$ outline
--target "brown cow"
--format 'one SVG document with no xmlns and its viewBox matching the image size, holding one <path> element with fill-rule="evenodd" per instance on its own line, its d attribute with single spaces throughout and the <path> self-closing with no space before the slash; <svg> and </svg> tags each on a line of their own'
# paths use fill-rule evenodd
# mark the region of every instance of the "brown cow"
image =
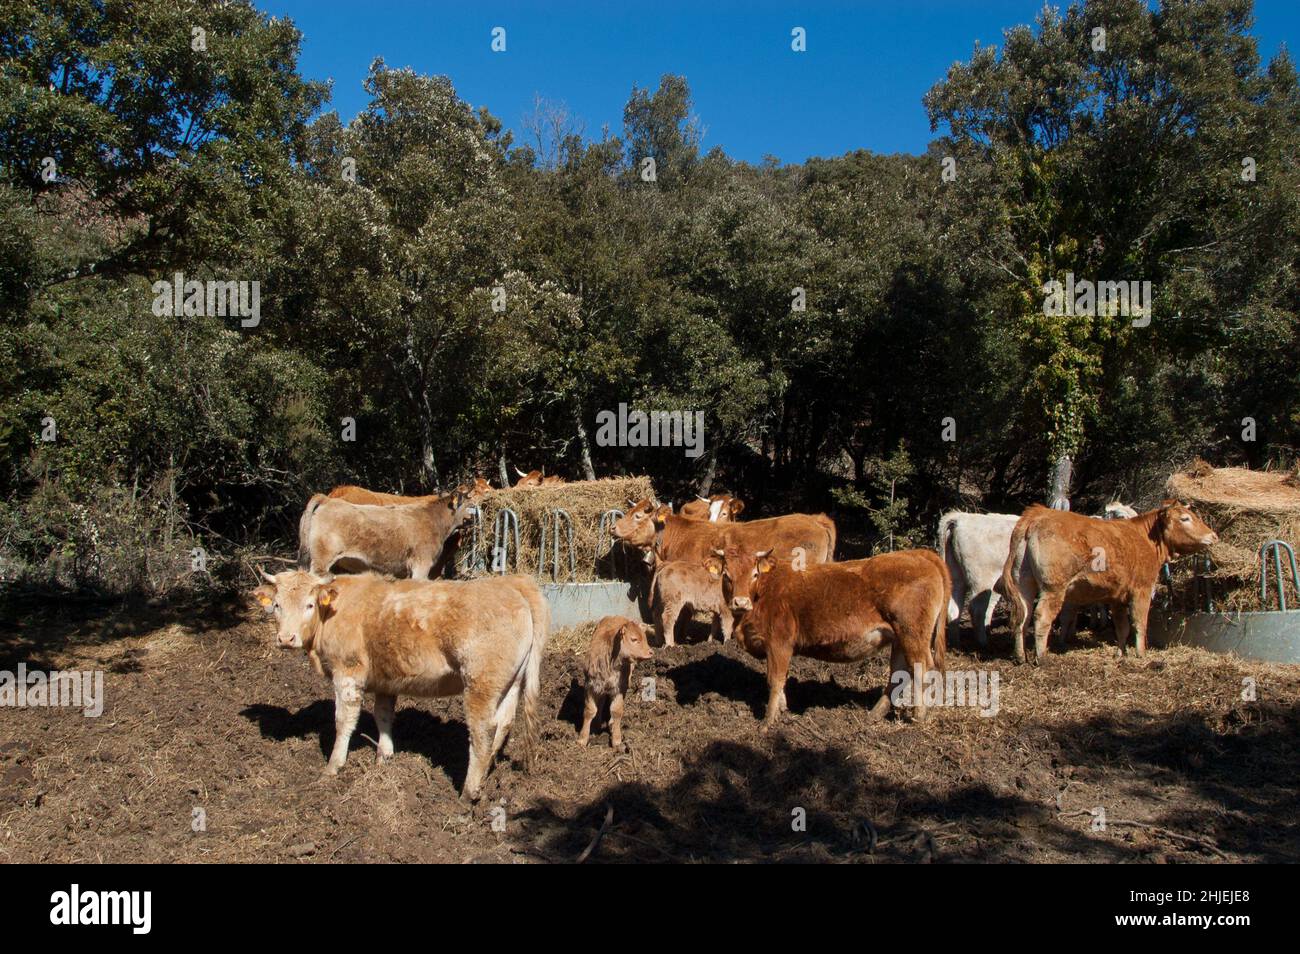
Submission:
<svg viewBox="0 0 1300 954">
<path fill-rule="evenodd" d="M 812 565 L 801 571 L 765 552 L 757 553 L 730 546 L 707 557 L 706 566 L 722 575 L 724 594 L 738 615 L 734 632 L 747 653 L 767 661 L 769 696 L 763 727 L 765 732 L 787 708 L 784 689 L 792 656 L 799 655 L 831 662 L 857 662 L 886 644 L 891 647 L 891 687 L 900 681 L 904 672 L 911 681 L 915 719 L 925 719 L 926 710 L 920 688 L 928 670 L 945 668 L 947 607 L 952 586 L 943 560 L 931 550 L 911 550 L 884 554 L 864 560 Z M 889 687 L 871 711 L 872 718 L 883 716 L 892 704 Z"/>
<path fill-rule="evenodd" d="M 514 488 L 527 488 L 556 485 L 565 483 L 564 479 L 557 475 L 544 476 L 541 470 L 535 470 L 525 473 L 516 468 L 516 472 L 519 476 Z"/>
<path fill-rule="evenodd" d="M 719 576 L 702 564 L 691 561 L 672 561 L 659 565 L 652 580 L 650 591 L 651 610 L 657 636 L 664 646 L 675 646 L 675 626 L 682 613 L 704 612 L 712 614 L 712 634 L 719 634 L 724 643 L 730 638 L 732 631 L 732 613 L 726 606 Z"/>
<path fill-rule="evenodd" d="M 655 555 L 660 563 L 676 560 L 701 561 L 717 548 L 732 545 L 754 552 L 773 549 L 779 558 L 786 558 L 797 548 L 802 548 L 807 564 L 832 561 L 836 539 L 836 529 L 832 520 L 824 514 L 793 514 L 753 521 L 721 524 L 672 514 L 669 508 L 648 497 L 639 502 L 614 524 L 613 535 L 627 545 Z"/>
<path fill-rule="evenodd" d="M 1014 657 L 1023 663 L 1031 609 L 1038 602 L 1033 616 L 1035 664 L 1045 656 L 1051 625 L 1066 601 L 1077 604 L 1100 602 L 1111 607 L 1120 653 L 1126 654 L 1130 629 L 1136 630 L 1136 654 L 1145 654 L 1148 613 L 1161 566 L 1171 558 L 1207 548 L 1217 541 L 1217 535 L 1183 504 L 1167 499 L 1160 508 L 1126 519 L 1100 520 L 1035 504 L 1026 509 L 1014 528 L 1001 583 L 1011 605 Z"/>
<path fill-rule="evenodd" d="M 334 570 L 337 564 L 347 564 L 339 569 L 369 569 L 398 576 L 407 575 L 417 579 L 424 578 L 445 564 L 448 540 L 471 519 L 474 509 L 462 495 L 455 493 L 447 498 L 435 497 L 416 504 L 388 505 L 356 504 L 318 494 L 309 501 L 299 522 L 299 567 L 323 574 Z"/>
<path fill-rule="evenodd" d="M 525 768 L 531 768 L 537 744 L 540 665 L 549 628 L 549 609 L 535 583 L 527 577 L 500 577 L 463 582 L 391 580 L 370 573 L 325 579 L 298 569 L 264 577 L 267 582 L 253 591 L 257 600 L 277 617 L 279 646 L 306 651 L 317 671 L 331 679 L 335 690 L 336 737 L 325 774 L 337 774 L 344 764 L 366 690 L 374 693 L 380 762 L 393 755 L 392 728 L 397 696 L 435 697 L 462 694 L 470 745 L 469 763 L 462 794 L 476 801 L 485 776 L 510 731 L 521 698 Z"/>
<path fill-rule="evenodd" d="M 736 519 L 743 510 L 745 505 L 742 499 L 726 494 L 717 494 L 707 498 L 699 497 L 684 504 L 678 510 L 680 515 L 694 519 L 707 520 L 715 522 L 729 522 Z"/>
<path fill-rule="evenodd" d="M 583 721 L 577 741 L 580 746 L 588 745 L 591 726 L 605 700 L 609 701 L 609 724 L 612 747 L 622 747 L 622 720 L 626 696 L 635 662 L 653 658 L 653 651 L 647 642 L 644 624 L 624 617 L 606 616 L 599 621 L 593 634 L 586 663 L 585 682 L 586 700 Z"/>
</svg>

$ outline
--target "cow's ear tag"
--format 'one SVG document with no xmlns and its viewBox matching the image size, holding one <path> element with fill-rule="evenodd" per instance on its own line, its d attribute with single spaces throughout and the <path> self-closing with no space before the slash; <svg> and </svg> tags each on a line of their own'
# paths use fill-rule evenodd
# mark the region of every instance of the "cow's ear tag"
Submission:
<svg viewBox="0 0 1300 954">
<path fill-rule="evenodd" d="M 759 573 L 765 573 L 769 572 L 772 568 L 771 562 L 767 560 L 764 560 L 759 563 Z"/>
<path fill-rule="evenodd" d="M 331 604 L 333 598 L 330 590 L 323 590 L 320 594 L 318 600 L 319 604 L 323 606 L 327 606 Z"/>
<path fill-rule="evenodd" d="M 272 604 L 272 600 L 267 594 L 257 594 L 256 598 L 263 607 L 267 607 Z"/>
<path fill-rule="evenodd" d="M 709 564 L 707 568 L 710 575 L 716 577 L 720 575 L 720 571 L 718 567 L 713 564 Z"/>
</svg>

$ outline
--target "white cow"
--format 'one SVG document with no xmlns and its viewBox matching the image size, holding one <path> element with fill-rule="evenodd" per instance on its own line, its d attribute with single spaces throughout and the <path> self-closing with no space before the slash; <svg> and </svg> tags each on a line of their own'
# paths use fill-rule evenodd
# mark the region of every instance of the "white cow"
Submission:
<svg viewBox="0 0 1300 954">
<path fill-rule="evenodd" d="M 950 623 L 948 641 L 950 645 L 957 645 L 957 620 L 969 599 L 971 606 L 971 616 L 979 647 L 987 647 L 987 632 L 1000 596 L 993 586 L 1000 578 L 1009 552 L 1011 535 L 1020 515 L 952 511 L 943 515 L 940 520 L 938 549 L 948 568 L 952 581 L 952 594 L 948 612 Z M 1067 603 L 1061 612 L 1062 638 L 1074 632 L 1078 608 Z M 1122 503 L 1112 502 L 1106 506 L 1103 516 L 1109 519 L 1135 516 L 1137 512 Z"/>
</svg>

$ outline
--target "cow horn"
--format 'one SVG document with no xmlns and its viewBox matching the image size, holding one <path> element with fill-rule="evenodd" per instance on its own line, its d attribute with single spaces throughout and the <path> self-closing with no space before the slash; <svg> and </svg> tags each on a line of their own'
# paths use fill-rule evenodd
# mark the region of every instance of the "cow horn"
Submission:
<svg viewBox="0 0 1300 954">
<path fill-rule="evenodd" d="M 514 468 L 518 476 L 522 478 L 528 475 L 515 466 Z"/>
<path fill-rule="evenodd" d="M 725 551 L 722 549 L 718 549 L 716 548 L 711 551 L 715 555 L 722 558 L 725 558 Z"/>
<path fill-rule="evenodd" d="M 697 494 L 695 499 L 708 502 L 710 498 Z"/>
<path fill-rule="evenodd" d="M 265 569 L 259 566 L 258 571 L 261 577 L 268 582 L 273 584 L 277 581 L 274 576 L 266 572 Z"/>
</svg>

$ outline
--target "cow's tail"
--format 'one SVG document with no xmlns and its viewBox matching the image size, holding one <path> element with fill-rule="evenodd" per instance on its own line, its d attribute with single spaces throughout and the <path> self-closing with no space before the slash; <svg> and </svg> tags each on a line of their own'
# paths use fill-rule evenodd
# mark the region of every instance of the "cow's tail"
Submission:
<svg viewBox="0 0 1300 954">
<path fill-rule="evenodd" d="M 530 644 L 524 667 L 521 706 L 523 757 L 525 770 L 531 772 L 536 766 L 540 740 L 539 704 L 541 689 L 541 664 L 550 627 L 550 614 L 549 605 L 536 585 L 530 585 L 525 592 L 532 620 Z"/>
<path fill-rule="evenodd" d="M 1010 541 L 1008 554 L 1001 577 L 995 587 L 1008 602 L 1012 632 L 1017 632 L 1029 613 L 1030 607 L 1026 605 L 1020 589 L 1017 574 L 1023 571 L 1023 563 L 1027 544 L 1028 522 L 1022 516 L 1013 530 Z"/>
<path fill-rule="evenodd" d="M 828 543 L 826 554 L 826 562 L 833 562 L 834 558 L 837 541 L 837 531 L 835 523 L 830 517 L 823 513 L 814 515 L 814 519 L 826 530 Z"/>
<path fill-rule="evenodd" d="M 958 516 L 958 512 L 951 512 L 942 516 L 939 524 L 938 537 L 938 551 L 949 575 L 948 584 L 949 597 L 946 606 L 947 620 L 958 620 L 962 609 L 957 606 L 951 595 L 952 589 L 952 582 L 951 575 L 960 571 L 960 567 L 956 565 L 955 555 L 950 553 L 951 539 L 954 526 Z"/>
<path fill-rule="evenodd" d="M 941 569 L 942 587 L 942 600 L 935 615 L 932 640 L 933 655 L 935 666 L 940 672 L 946 671 L 946 637 L 948 617 L 948 608 L 951 604 L 952 586 L 950 575 L 945 564 Z"/>
<path fill-rule="evenodd" d="M 314 494 L 308 502 L 299 520 L 299 534 L 298 567 L 302 570 L 308 570 L 311 564 L 309 547 L 311 523 L 314 515 L 319 506 L 329 498 L 323 494 Z"/>
</svg>

